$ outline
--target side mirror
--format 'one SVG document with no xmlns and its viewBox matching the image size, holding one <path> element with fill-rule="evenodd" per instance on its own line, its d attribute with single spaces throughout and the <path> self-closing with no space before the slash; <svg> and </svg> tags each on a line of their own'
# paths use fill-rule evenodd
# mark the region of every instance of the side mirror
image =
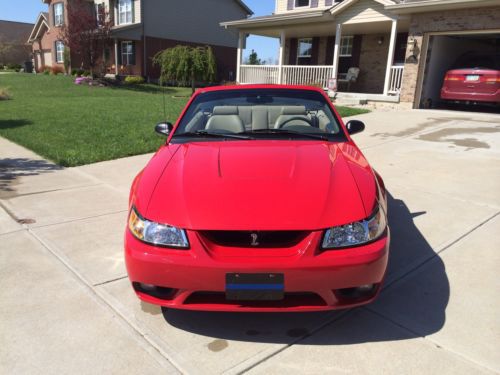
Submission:
<svg viewBox="0 0 500 375">
<path fill-rule="evenodd" d="M 173 128 L 173 126 L 171 123 L 167 122 L 159 122 L 155 127 L 155 132 L 163 136 L 169 136 L 169 135 Z"/>
<path fill-rule="evenodd" d="M 352 135 L 364 131 L 365 127 L 364 123 L 358 120 L 350 120 L 346 125 L 347 130 L 350 135 Z"/>
</svg>

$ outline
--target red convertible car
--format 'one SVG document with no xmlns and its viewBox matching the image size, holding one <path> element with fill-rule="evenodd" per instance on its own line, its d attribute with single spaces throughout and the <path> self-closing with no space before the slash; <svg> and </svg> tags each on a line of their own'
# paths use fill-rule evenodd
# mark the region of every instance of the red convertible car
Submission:
<svg viewBox="0 0 500 375">
<path fill-rule="evenodd" d="M 196 91 L 175 125 L 160 123 L 155 130 L 169 138 L 134 180 L 130 195 L 128 223 L 125 238 L 125 257 L 129 278 L 138 297 L 146 302 L 177 309 L 231 311 L 313 311 L 352 307 L 372 302 L 380 291 L 387 268 L 389 245 L 386 191 L 381 178 L 371 167 L 350 136 L 365 129 L 362 122 L 353 120 L 344 125 L 328 97 L 319 89 L 302 86 L 245 85 L 208 88 Z"/>
</svg>

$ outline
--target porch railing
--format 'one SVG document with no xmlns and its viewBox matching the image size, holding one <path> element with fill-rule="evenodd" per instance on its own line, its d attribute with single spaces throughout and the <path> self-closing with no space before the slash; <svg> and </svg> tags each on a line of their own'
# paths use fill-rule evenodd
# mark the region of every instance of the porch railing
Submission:
<svg viewBox="0 0 500 375">
<path fill-rule="evenodd" d="M 388 94 L 393 95 L 399 95 L 401 88 L 402 80 L 403 76 L 404 66 L 399 66 L 395 65 L 391 67 L 390 72 L 389 85 Z"/>
<path fill-rule="evenodd" d="M 282 65 L 280 74 L 280 65 L 241 65 L 240 76 L 240 83 L 245 84 L 287 84 L 298 85 L 302 84 L 311 85 L 316 85 L 324 88 L 328 88 L 328 80 L 334 76 L 333 66 L 306 66 Z M 393 95 L 399 95 L 402 83 L 404 66 L 393 65 L 390 70 L 389 87 L 388 94 Z M 371 74 L 369 71 L 364 74 Z"/>
<path fill-rule="evenodd" d="M 298 66 L 288 65 L 283 67 L 282 76 L 282 80 L 284 84 L 298 85 L 302 84 L 311 85 L 316 85 L 325 88 L 328 86 L 328 80 L 333 77 L 333 66 Z"/>
<path fill-rule="evenodd" d="M 279 66 L 275 65 L 241 65 L 240 76 L 240 82 L 246 84 L 279 84 Z"/>
</svg>

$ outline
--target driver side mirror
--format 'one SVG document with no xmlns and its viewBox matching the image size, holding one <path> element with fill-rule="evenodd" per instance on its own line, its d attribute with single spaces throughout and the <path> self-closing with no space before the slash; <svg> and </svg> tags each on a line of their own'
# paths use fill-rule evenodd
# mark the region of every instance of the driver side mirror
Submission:
<svg viewBox="0 0 500 375">
<path fill-rule="evenodd" d="M 364 131 L 365 127 L 364 123 L 362 121 L 356 120 L 350 120 L 346 125 L 347 130 L 350 135 L 352 135 Z"/>
<path fill-rule="evenodd" d="M 171 123 L 167 122 L 159 122 L 155 127 L 155 132 L 163 136 L 169 136 L 169 135 L 173 128 L 173 126 Z"/>
</svg>

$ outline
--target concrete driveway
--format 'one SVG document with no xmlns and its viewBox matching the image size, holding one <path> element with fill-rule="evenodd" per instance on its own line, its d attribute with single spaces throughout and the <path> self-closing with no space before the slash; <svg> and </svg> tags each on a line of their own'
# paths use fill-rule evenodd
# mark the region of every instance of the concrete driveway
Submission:
<svg viewBox="0 0 500 375">
<path fill-rule="evenodd" d="M 387 283 L 378 301 L 372 305 L 347 311 L 301 314 L 239 314 L 192 312 L 165 310 L 140 302 L 133 293 L 126 276 L 122 254 L 122 240 L 126 217 L 128 187 L 133 177 L 151 156 L 146 155 L 69 169 L 58 168 L 19 146 L 0 139 L 0 335 L 2 342 L 0 353 L 0 373 L 190 373 L 311 373 L 420 373 L 461 374 L 500 373 L 500 285 L 498 274 L 500 263 L 500 115 L 438 111 L 396 111 L 373 113 L 356 117 L 366 122 L 367 130 L 355 138 L 372 164 L 384 178 L 390 194 L 391 258 Z"/>
</svg>

